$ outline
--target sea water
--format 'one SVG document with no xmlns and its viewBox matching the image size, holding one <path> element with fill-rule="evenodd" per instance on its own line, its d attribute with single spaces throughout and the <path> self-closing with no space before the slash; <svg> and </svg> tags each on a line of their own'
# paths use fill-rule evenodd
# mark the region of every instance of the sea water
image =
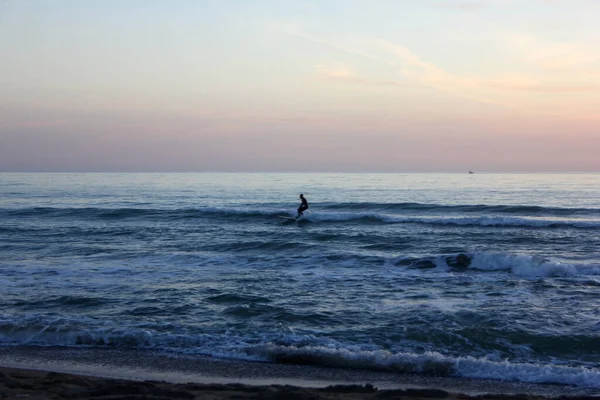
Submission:
<svg viewBox="0 0 600 400">
<path fill-rule="evenodd" d="M 518 381 L 570 384 L 600 389 L 600 175 L 596 174 L 152 174 L 37 174 L 1 173 L 0 182 L 0 346 L 33 346 L 106 349 L 150 349 L 178 356 L 209 356 L 222 358 Z M 311 207 L 299 221 L 284 220 L 277 216 L 295 216 L 303 192 Z"/>
</svg>

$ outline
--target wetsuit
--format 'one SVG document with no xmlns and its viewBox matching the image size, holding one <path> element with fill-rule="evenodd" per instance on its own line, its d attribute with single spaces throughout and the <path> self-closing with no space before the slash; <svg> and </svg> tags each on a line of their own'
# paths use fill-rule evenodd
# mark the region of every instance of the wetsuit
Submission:
<svg viewBox="0 0 600 400">
<path fill-rule="evenodd" d="M 303 215 L 303 211 L 304 211 L 309 208 L 307 200 L 303 197 L 301 197 L 301 200 L 302 202 L 297 211 L 298 211 L 298 215 L 297 218 Z"/>
</svg>

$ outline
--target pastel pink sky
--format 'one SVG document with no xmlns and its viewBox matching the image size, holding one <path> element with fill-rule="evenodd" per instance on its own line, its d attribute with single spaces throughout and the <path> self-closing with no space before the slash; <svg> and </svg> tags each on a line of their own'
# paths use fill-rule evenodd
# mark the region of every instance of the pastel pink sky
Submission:
<svg viewBox="0 0 600 400">
<path fill-rule="evenodd" d="M 104 0 L 0 0 L 0 171 L 254 171 L 399 172 L 600 172 L 600 33 L 598 0 L 420 0 L 284 0 L 178 0 L 163 2 Z"/>
</svg>

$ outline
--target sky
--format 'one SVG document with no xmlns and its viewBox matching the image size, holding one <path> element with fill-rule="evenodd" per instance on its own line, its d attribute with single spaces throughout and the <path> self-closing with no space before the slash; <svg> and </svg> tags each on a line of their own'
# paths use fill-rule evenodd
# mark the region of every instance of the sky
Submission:
<svg viewBox="0 0 600 400">
<path fill-rule="evenodd" d="M 0 172 L 24 171 L 143 172 L 229 171 L 234 172 L 533 172 L 600 172 L 600 0 L 84 0 L 0 0 Z"/>
</svg>

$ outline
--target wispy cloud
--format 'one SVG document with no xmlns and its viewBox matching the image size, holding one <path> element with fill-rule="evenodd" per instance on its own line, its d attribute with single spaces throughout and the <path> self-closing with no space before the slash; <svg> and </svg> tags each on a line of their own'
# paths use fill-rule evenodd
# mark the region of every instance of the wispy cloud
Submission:
<svg viewBox="0 0 600 400">
<path fill-rule="evenodd" d="M 516 30 L 508 30 L 500 28 L 495 28 L 492 33 L 494 41 L 504 48 L 522 56 L 522 62 L 534 67 L 549 71 L 572 70 L 585 67 L 587 65 L 600 61 L 600 46 L 592 42 L 558 41 L 551 41 L 546 38 L 541 38 L 528 32 Z"/>
<path fill-rule="evenodd" d="M 401 72 L 406 76 L 442 90 L 454 91 L 460 93 L 469 90 L 481 89 L 526 92 L 555 92 L 559 93 L 572 92 L 587 92 L 600 90 L 600 86 L 597 82 L 585 81 L 580 82 L 569 80 L 568 82 L 544 81 L 527 74 L 506 74 L 486 77 L 464 76 L 453 74 L 434 64 L 423 60 L 406 47 L 383 40 L 378 40 L 379 45 L 393 53 L 405 62 Z"/>
<path fill-rule="evenodd" d="M 323 65 L 316 65 L 317 73 L 320 78 L 334 80 L 345 80 L 354 81 L 358 76 L 347 67 L 343 65 L 339 65 L 331 67 Z"/>
<path fill-rule="evenodd" d="M 600 106 L 600 102 L 596 102 L 584 97 L 600 91 L 600 84 L 592 73 L 583 73 L 573 76 L 565 74 L 565 70 L 583 67 L 599 59 L 597 52 L 578 44 L 556 43 L 540 43 L 533 35 L 514 31 L 497 38 L 505 43 L 510 42 L 513 47 L 518 47 L 526 54 L 519 64 L 512 61 L 515 69 L 529 72 L 501 72 L 485 75 L 461 74 L 452 72 L 442 66 L 427 60 L 406 46 L 379 38 L 358 40 L 352 43 L 339 44 L 335 39 L 324 39 L 295 30 L 289 33 L 320 44 L 391 66 L 404 78 L 403 82 L 421 85 L 464 99 L 542 114 L 565 115 L 579 110 L 578 104 L 582 104 L 581 114 L 588 114 L 593 107 Z M 346 66 L 321 64 L 316 67 L 319 78 L 333 81 L 377 85 L 399 85 L 399 81 L 375 79 L 358 75 Z M 544 93 L 557 96 L 539 97 Z M 534 75 L 532 68 L 538 70 Z"/>
<path fill-rule="evenodd" d="M 376 40 L 377 44 L 393 53 L 402 61 L 401 72 L 406 78 L 458 97 L 490 104 L 494 104 L 528 113 L 569 117 L 577 116 L 586 118 L 598 114 L 592 110 L 600 108 L 600 84 L 595 79 L 565 77 L 564 74 L 557 75 L 540 73 L 535 75 L 523 73 L 513 74 L 501 74 L 486 76 L 460 75 L 449 72 L 437 65 L 423 60 L 409 49 L 403 46 L 382 40 Z M 556 95 L 540 97 L 543 93 Z"/>
<path fill-rule="evenodd" d="M 477 11 L 482 9 L 486 7 L 487 3 L 482 0 L 465 0 L 461 1 L 455 1 L 443 2 L 442 7 L 449 9 L 453 9 L 461 11 Z"/>
<path fill-rule="evenodd" d="M 406 83 L 392 80 L 386 80 L 368 79 L 357 74 L 344 65 L 329 66 L 323 65 L 317 65 L 316 69 L 317 71 L 317 76 L 321 79 L 336 82 L 344 82 L 376 86 L 395 86 L 399 85 L 406 86 Z"/>
<path fill-rule="evenodd" d="M 495 79 L 481 81 L 481 84 L 490 88 L 505 91 L 513 92 L 548 93 L 578 93 L 595 92 L 600 91 L 600 84 L 589 82 L 575 83 L 545 83 L 537 82 L 533 79 L 528 79 L 524 80 L 518 79 L 511 80 Z"/>
<path fill-rule="evenodd" d="M 590 64 L 600 59 L 600 52 L 577 43 L 557 43 L 538 47 L 528 58 L 528 61 L 535 63 L 543 69 L 554 70 L 566 70 Z"/>
<path fill-rule="evenodd" d="M 343 45 L 336 42 L 320 38 L 310 35 L 298 30 L 291 28 L 286 29 L 287 34 L 300 37 L 316 43 L 340 50 L 340 51 L 352 54 L 375 61 L 380 61 L 388 63 L 390 65 L 395 65 L 392 61 L 388 61 L 384 60 L 379 57 L 367 52 L 358 49 L 353 47 Z"/>
</svg>

